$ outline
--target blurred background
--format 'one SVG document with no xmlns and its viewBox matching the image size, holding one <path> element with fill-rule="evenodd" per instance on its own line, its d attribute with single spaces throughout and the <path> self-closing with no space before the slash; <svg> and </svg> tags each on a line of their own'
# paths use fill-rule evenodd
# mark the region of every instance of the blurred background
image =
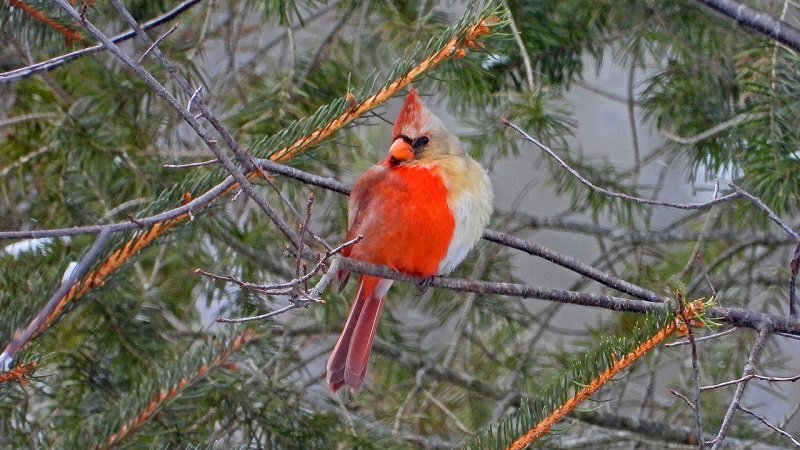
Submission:
<svg viewBox="0 0 800 450">
<path fill-rule="evenodd" d="M 354 286 L 325 292 L 325 302 L 244 326 L 215 323 L 215 318 L 259 314 L 287 305 L 287 298 L 259 296 L 235 286 L 192 275 L 195 267 L 261 284 L 291 280 L 296 261 L 286 250 L 288 242 L 246 195 L 226 196 L 129 258 L 105 283 L 68 307 L 68 312 L 16 357 L 15 362 L 39 362 L 29 384 L 0 384 L 0 444 L 11 448 L 104 446 L 126 424 L 136 424 L 120 444 L 132 447 L 375 448 L 456 447 L 515 409 L 521 396 L 532 396 L 606 336 L 626 336 L 638 327 L 640 316 L 537 300 L 457 293 L 394 283 L 388 299 L 365 385 L 359 394 L 330 396 L 324 384 L 325 363 L 350 307 Z M 461 139 L 465 148 L 489 170 L 497 199 L 490 227 L 537 243 L 664 295 L 716 299 L 720 304 L 782 315 L 788 314 L 787 286 L 794 241 L 748 202 L 734 201 L 701 211 L 639 205 L 593 192 L 500 120 L 506 118 L 546 144 L 595 185 L 627 194 L 677 203 L 706 202 L 733 182 L 755 194 L 796 230 L 800 186 L 798 57 L 793 51 L 750 33 L 692 1 L 545 0 L 497 2 L 503 21 L 484 42 L 486 48 L 449 61 L 414 83 L 428 104 Z M 0 168 L 0 231 L 29 230 L 124 222 L 179 206 L 184 192 L 199 196 L 224 172 L 213 166 L 168 170 L 164 165 L 203 161 L 214 157 L 200 139 L 148 86 L 104 51 L 29 76 L 18 69 L 95 43 L 51 2 L 10 2 L 0 7 Z M 401 65 L 419 63 L 425 45 L 487 5 L 458 2 L 236 0 L 227 2 L 124 1 L 137 21 L 144 22 L 184 7 L 148 32 L 153 39 L 180 24 L 159 46 L 243 146 L 264 157 L 277 150 L 266 140 L 349 92 L 374 91 Z M 583 405 L 585 414 L 560 423 L 544 448 L 691 448 L 673 433 L 691 435 L 696 420 L 691 408 L 669 390 L 692 393 L 690 346 L 659 347 Z M 91 245 L 94 235 L 0 242 L 0 340 L 3 345 L 47 302 L 69 267 Z M 286 164 L 348 183 L 386 154 L 402 94 Z M 619 295 L 563 267 L 483 240 L 453 276 Z M 311 191 L 316 196 L 310 229 L 334 246 L 342 241 L 346 230 L 346 196 L 277 176 L 274 188 L 261 180 L 257 188 L 294 227 Z M 740 329 L 698 345 L 701 385 L 739 378 L 756 332 Z M 795 384 L 753 382 L 742 403 L 789 433 L 800 431 L 800 398 Z M 741 412 L 726 444 L 730 448 L 786 447 L 792 442 Z M 757 372 L 790 377 L 799 372 L 795 339 L 775 335 L 768 342 Z M 734 387 L 704 391 L 701 404 L 707 433 L 716 434 Z M 129 29 L 112 4 L 89 2 L 85 15 L 110 37 Z M 793 2 L 749 1 L 755 9 L 796 24 L 799 10 Z M 198 377 L 197 372 L 247 329 L 259 336 Z M 143 65 L 185 104 L 190 100 L 151 54 Z M 183 380 L 189 385 L 151 411 L 152 399 Z M 149 46 L 132 38 L 119 45 L 136 60 Z M 115 236 L 104 256 L 136 236 L 130 232 Z M 653 421 L 637 428 L 624 419 Z M 479 380 L 484 389 L 469 386 L 465 379 Z M 698 336 L 730 329 L 695 330 Z"/>
</svg>

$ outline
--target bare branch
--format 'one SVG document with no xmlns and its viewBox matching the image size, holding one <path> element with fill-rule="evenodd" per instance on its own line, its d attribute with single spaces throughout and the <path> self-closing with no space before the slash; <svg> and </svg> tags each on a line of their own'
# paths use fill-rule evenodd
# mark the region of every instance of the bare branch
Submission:
<svg viewBox="0 0 800 450">
<path fill-rule="evenodd" d="M 16 354 L 33 336 L 49 315 L 53 313 L 56 306 L 64 295 L 80 280 L 81 280 L 98 257 L 108 241 L 110 234 L 107 230 L 103 230 L 85 255 L 78 264 L 72 271 L 69 276 L 60 286 L 50 298 L 45 305 L 29 323 L 25 330 L 20 333 L 16 333 L 4 350 L 0 356 L 0 372 L 8 371 L 11 363 Z"/>
<path fill-rule="evenodd" d="M 169 30 L 156 39 L 153 43 L 140 57 L 137 61 L 140 65 L 149 53 L 167 37 L 179 27 L 179 23 L 175 23 Z"/>
<path fill-rule="evenodd" d="M 800 442 L 792 435 L 767 421 L 766 418 L 738 404 L 737 408 L 742 411 L 756 418 L 773 430 L 786 437 L 790 439 L 793 444 L 797 447 L 800 447 Z"/>
<path fill-rule="evenodd" d="M 518 126 L 510 122 L 506 119 L 501 119 L 504 124 L 510 127 L 522 135 L 525 140 L 533 143 L 557 161 L 558 164 L 576 178 L 583 184 L 595 191 L 608 196 L 647 205 L 661 206 L 679 209 L 690 210 L 701 210 L 710 208 L 712 206 L 729 201 L 740 196 L 740 194 L 736 192 L 717 198 L 707 202 L 682 204 L 642 198 L 622 193 L 617 193 L 595 185 L 570 166 L 554 152 L 548 147 L 527 133 Z"/>
<path fill-rule="evenodd" d="M 164 164 L 162 167 L 169 169 L 187 169 L 206 166 L 219 164 L 219 160 L 216 158 L 209 160 L 191 163 L 181 164 Z"/>
<path fill-rule="evenodd" d="M 796 51 L 800 51 L 800 30 L 788 23 L 756 10 L 732 0 L 698 0 L 699 3 L 703 4 L 716 11 L 733 20 L 738 24 L 744 27 L 757 32 L 790 48 Z"/>
<path fill-rule="evenodd" d="M 732 328 L 721 332 L 712 334 L 712 335 L 703 336 L 698 338 L 694 338 L 694 342 L 699 342 L 707 340 L 713 339 L 727 335 L 734 332 L 738 330 L 738 328 Z M 665 347 L 671 347 L 690 344 L 690 340 L 683 340 L 685 341 L 680 341 L 672 343 L 665 344 Z"/>
<path fill-rule="evenodd" d="M 40 148 L 24 155 L 14 162 L 0 170 L 0 178 L 4 178 L 12 171 L 38 157 L 56 148 L 53 144 L 48 144 Z"/>
<path fill-rule="evenodd" d="M 674 389 L 670 389 L 670 393 L 674 395 L 682 400 L 696 413 L 697 408 L 696 407 L 695 403 L 693 402 L 680 392 Z"/>
<path fill-rule="evenodd" d="M 96 53 L 104 49 L 104 45 L 96 45 L 91 47 L 85 48 L 52 58 L 48 60 L 17 69 L 8 72 L 0 73 L 0 84 L 5 84 L 17 82 L 44 71 L 50 71 L 76 59 Z M 161 25 L 177 17 L 202 0 L 186 0 L 162 15 L 147 22 L 142 25 L 143 29 L 148 30 Z M 130 39 L 136 35 L 135 31 L 130 30 L 115 36 L 110 40 L 114 43 L 119 43 Z"/>
<path fill-rule="evenodd" d="M 712 445 L 712 450 L 716 450 L 720 448 L 725 438 L 733 416 L 738 407 L 748 382 L 751 377 L 749 377 L 754 371 L 759 358 L 760 354 L 764 347 L 765 342 L 771 331 L 765 328 L 759 330 L 748 359 L 744 366 L 742 380 L 737 383 L 737 388 L 716 437 L 710 442 Z"/>
<path fill-rule="evenodd" d="M 750 379 L 756 379 L 771 382 L 795 382 L 800 380 L 800 375 L 797 375 L 789 377 L 777 377 L 767 376 L 751 373 L 743 376 L 737 379 L 724 382 L 713 385 L 705 386 L 701 387 L 701 390 L 711 390 L 740 383 Z"/>
<path fill-rule="evenodd" d="M 301 276 L 297 273 L 295 279 L 285 283 L 266 285 L 259 285 L 242 281 L 235 277 L 229 276 L 219 276 L 197 269 L 196 273 L 218 280 L 232 282 L 245 289 L 269 295 L 290 295 L 290 304 L 277 310 L 261 315 L 234 319 L 224 318 L 218 318 L 217 322 L 237 323 L 261 320 L 275 316 L 297 308 L 306 307 L 315 303 L 324 303 L 321 297 L 323 293 L 335 276 L 339 269 L 340 262 L 337 258 L 332 261 L 328 269 L 315 286 L 311 289 L 302 290 L 297 287 L 319 273 L 326 263 L 345 248 L 359 242 L 364 237 L 360 235 L 355 238 L 343 243 L 325 254 L 311 271 Z"/>
<path fill-rule="evenodd" d="M 698 440 L 698 448 L 702 450 L 705 448 L 702 415 L 700 405 L 700 395 L 701 393 L 698 356 L 697 348 L 692 328 L 692 323 L 687 316 L 685 300 L 682 293 L 678 292 L 677 298 L 679 309 L 679 315 L 682 319 L 686 327 L 686 332 L 691 348 L 692 379 L 694 387 L 694 412 L 697 438 Z"/>
<path fill-rule="evenodd" d="M 728 185 L 736 192 L 745 198 L 767 214 L 771 220 L 795 239 L 795 240 L 800 242 L 800 235 L 775 214 L 761 199 L 751 194 L 743 189 L 732 183 Z"/>
<path fill-rule="evenodd" d="M 22 114 L 0 120 L 0 128 L 17 124 L 22 122 L 38 120 L 47 120 L 54 119 L 60 117 L 60 115 L 56 113 L 52 112 L 43 112 L 41 113 Z"/>
<path fill-rule="evenodd" d="M 191 113 L 192 107 L 192 105 L 196 98 L 198 98 L 199 93 L 202 91 L 203 85 L 199 85 L 194 91 L 191 95 L 188 102 L 187 103 L 186 110 Z"/>
<path fill-rule="evenodd" d="M 702 132 L 692 136 L 686 137 L 679 136 L 670 132 L 660 130 L 661 134 L 670 140 L 682 144 L 689 145 L 693 145 L 701 141 L 709 138 L 721 132 L 739 125 L 766 117 L 766 113 L 742 113 L 726 121 L 720 123 Z"/>
<path fill-rule="evenodd" d="M 138 224 L 126 221 L 105 225 L 94 225 L 57 229 L 18 231 L 6 231 L 0 232 L 0 240 L 72 236 L 90 234 L 96 234 L 106 230 L 113 233 L 140 228 Z M 235 185 L 236 181 L 232 177 L 228 177 L 202 195 L 179 207 L 149 217 L 136 219 L 138 223 L 149 226 L 175 219 L 185 214 L 199 211 L 222 195 Z"/>
<path fill-rule="evenodd" d="M 525 72 L 528 90 L 533 91 L 535 87 L 535 82 L 531 59 L 529 54 L 522 39 L 520 31 L 513 16 L 507 0 L 502 0 L 502 3 L 509 17 L 509 22 L 515 42 L 517 45 L 523 61 L 523 65 Z"/>
</svg>

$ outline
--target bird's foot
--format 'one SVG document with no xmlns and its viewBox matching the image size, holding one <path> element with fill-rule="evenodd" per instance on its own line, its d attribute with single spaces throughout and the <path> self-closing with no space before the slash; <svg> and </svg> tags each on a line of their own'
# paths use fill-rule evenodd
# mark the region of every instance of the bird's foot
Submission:
<svg viewBox="0 0 800 450">
<path fill-rule="evenodd" d="M 432 277 L 427 277 L 417 282 L 416 284 L 420 295 L 425 293 L 433 284 L 434 279 L 435 280 L 436 276 L 430 276 Z"/>
</svg>

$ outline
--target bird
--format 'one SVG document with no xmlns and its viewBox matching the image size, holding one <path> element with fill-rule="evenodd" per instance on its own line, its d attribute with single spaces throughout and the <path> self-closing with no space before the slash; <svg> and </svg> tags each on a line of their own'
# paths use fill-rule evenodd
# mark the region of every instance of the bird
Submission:
<svg viewBox="0 0 800 450">
<path fill-rule="evenodd" d="M 364 172 L 353 185 L 348 204 L 348 242 L 361 236 L 361 240 L 343 250 L 341 255 L 363 262 L 382 265 L 409 275 L 427 278 L 448 274 L 458 266 L 480 239 L 492 213 L 493 193 L 488 174 L 484 168 L 463 150 L 457 137 L 423 104 L 418 91 L 413 87 L 405 98 L 402 108 L 393 126 L 389 151 L 384 159 Z M 361 274 L 357 291 L 346 322 L 328 361 L 326 381 L 332 395 L 346 385 L 353 394 L 360 389 L 364 381 L 377 325 L 387 293 L 394 281 Z M 346 283 L 349 273 L 339 272 L 340 285 Z"/>
</svg>

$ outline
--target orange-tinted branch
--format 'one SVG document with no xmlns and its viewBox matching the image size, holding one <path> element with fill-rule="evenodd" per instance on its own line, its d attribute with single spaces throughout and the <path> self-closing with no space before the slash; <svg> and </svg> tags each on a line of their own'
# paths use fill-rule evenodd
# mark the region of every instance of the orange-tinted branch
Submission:
<svg viewBox="0 0 800 450">
<path fill-rule="evenodd" d="M 463 56 L 466 48 L 482 48 L 476 39 L 489 33 L 491 25 L 497 23 L 497 19 L 493 18 L 489 20 L 483 20 L 471 26 L 468 30 L 465 37 L 461 39 L 453 38 L 442 47 L 438 52 L 422 61 L 419 65 L 413 68 L 404 76 L 394 81 L 372 96 L 359 104 L 354 105 L 341 115 L 329 123 L 297 141 L 289 146 L 274 153 L 269 159 L 276 162 L 284 162 L 306 149 L 327 138 L 350 122 L 383 103 L 400 91 L 421 75 L 434 68 L 453 55 Z"/>
<path fill-rule="evenodd" d="M 102 444 L 97 448 L 107 449 L 112 447 L 141 428 L 161 407 L 178 396 L 184 390 L 199 380 L 211 371 L 225 364 L 228 358 L 242 348 L 248 343 L 259 337 L 249 330 L 245 330 L 242 334 L 237 337 L 208 363 L 203 365 L 193 374 L 187 378 L 183 378 L 174 385 L 163 389 L 152 398 L 139 412 L 135 417 L 124 424 Z"/>
<path fill-rule="evenodd" d="M 9 0 L 10 6 L 17 8 L 26 13 L 35 19 L 63 35 L 66 41 L 66 45 L 70 45 L 74 42 L 86 43 L 86 41 L 82 35 L 76 30 L 72 30 L 49 17 L 38 9 L 19 0 Z"/>
<path fill-rule="evenodd" d="M 541 437 L 549 433 L 550 429 L 572 411 L 581 403 L 592 395 L 613 378 L 653 349 L 677 330 L 684 330 L 687 326 L 683 319 L 677 319 L 661 329 L 631 352 L 616 361 L 596 378 L 535 426 L 509 446 L 507 450 L 521 450 Z M 699 315 L 705 307 L 701 301 L 695 301 L 688 305 L 685 314 L 686 320 L 691 320 Z"/>
<path fill-rule="evenodd" d="M 28 383 L 27 377 L 31 376 L 37 367 L 37 363 L 33 361 L 27 363 L 21 364 L 8 371 L 9 372 L 0 373 L 0 384 L 15 381 L 24 386 Z"/>
</svg>

